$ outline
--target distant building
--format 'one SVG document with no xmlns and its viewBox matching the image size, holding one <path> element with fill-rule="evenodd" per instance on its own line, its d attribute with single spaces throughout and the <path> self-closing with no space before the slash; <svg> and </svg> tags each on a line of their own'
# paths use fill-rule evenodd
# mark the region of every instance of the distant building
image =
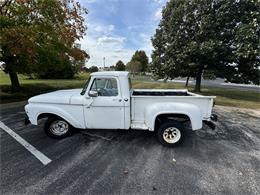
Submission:
<svg viewBox="0 0 260 195">
<path fill-rule="evenodd" d="M 99 71 L 111 71 L 111 68 L 109 67 L 99 67 Z"/>
</svg>

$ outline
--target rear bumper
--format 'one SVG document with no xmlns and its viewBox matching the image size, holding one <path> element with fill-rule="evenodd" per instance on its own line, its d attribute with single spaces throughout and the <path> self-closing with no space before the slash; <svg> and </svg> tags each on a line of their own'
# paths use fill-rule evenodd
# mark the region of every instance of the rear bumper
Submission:
<svg viewBox="0 0 260 195">
<path fill-rule="evenodd" d="M 210 118 L 211 120 L 215 122 L 218 121 L 218 116 L 216 114 L 212 114 Z"/>
<path fill-rule="evenodd" d="M 216 128 L 216 124 L 213 122 L 217 122 L 218 120 L 218 116 L 216 114 L 212 114 L 210 118 L 210 120 L 203 120 L 203 123 L 210 127 L 210 128 L 214 130 Z"/>
</svg>

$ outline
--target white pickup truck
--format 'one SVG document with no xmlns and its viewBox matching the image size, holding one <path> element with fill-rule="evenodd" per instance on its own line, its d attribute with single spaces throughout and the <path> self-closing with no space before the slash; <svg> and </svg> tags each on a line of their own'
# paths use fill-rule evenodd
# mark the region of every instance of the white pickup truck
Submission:
<svg viewBox="0 0 260 195">
<path fill-rule="evenodd" d="M 34 125 L 38 125 L 38 120 L 44 118 L 48 118 L 44 128 L 47 135 L 56 138 L 62 138 L 68 136 L 73 132 L 73 128 L 86 129 L 124 129 L 126 130 L 133 129 L 155 131 L 158 138 L 159 142 L 166 146 L 175 146 L 182 142 L 186 131 L 183 127 L 183 122 L 190 122 L 192 131 L 202 128 L 203 121 L 210 125 L 208 126 L 214 127 L 213 121 L 217 120 L 216 116 L 212 115 L 212 111 L 214 96 L 204 96 L 192 93 L 185 90 L 164 90 L 132 89 L 131 82 L 128 72 L 122 72 L 112 71 L 110 72 L 99 72 L 93 73 L 82 89 L 61 90 L 32 97 L 28 101 L 29 103 L 25 106 L 25 110 L 28 117 L 24 120 L 26 124 L 30 123 Z"/>
</svg>

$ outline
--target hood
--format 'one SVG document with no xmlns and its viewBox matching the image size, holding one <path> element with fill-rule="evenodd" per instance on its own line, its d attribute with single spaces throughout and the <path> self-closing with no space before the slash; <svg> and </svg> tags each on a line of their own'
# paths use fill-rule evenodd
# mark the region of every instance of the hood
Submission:
<svg viewBox="0 0 260 195">
<path fill-rule="evenodd" d="M 51 103 L 66 104 L 70 104 L 71 97 L 74 95 L 80 95 L 80 92 L 83 90 L 81 89 L 71 89 L 67 90 L 60 90 L 52 92 L 39 95 L 33 97 L 28 100 L 29 103 Z"/>
</svg>

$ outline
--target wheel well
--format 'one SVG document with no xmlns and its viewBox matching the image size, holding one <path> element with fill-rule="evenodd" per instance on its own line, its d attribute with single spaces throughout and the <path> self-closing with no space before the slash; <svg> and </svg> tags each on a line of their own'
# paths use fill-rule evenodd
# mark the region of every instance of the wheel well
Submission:
<svg viewBox="0 0 260 195">
<path fill-rule="evenodd" d="M 155 120 L 154 130 L 157 130 L 159 128 L 160 124 L 164 122 L 166 120 L 173 120 L 177 121 L 181 123 L 185 123 L 188 122 L 190 123 L 191 121 L 189 117 L 190 116 L 188 116 L 184 114 L 161 114 L 157 116 Z"/>
<path fill-rule="evenodd" d="M 58 115 L 51 113 L 44 113 L 40 114 L 37 118 L 37 121 L 44 118 L 56 118 L 61 119 L 65 121 L 71 125 L 73 127 L 74 127 L 71 122 L 64 118 Z"/>
<path fill-rule="evenodd" d="M 54 117 L 61 118 L 61 117 L 55 114 L 49 113 L 43 113 L 39 115 L 37 119 L 37 121 L 44 118 L 50 118 Z"/>
</svg>

